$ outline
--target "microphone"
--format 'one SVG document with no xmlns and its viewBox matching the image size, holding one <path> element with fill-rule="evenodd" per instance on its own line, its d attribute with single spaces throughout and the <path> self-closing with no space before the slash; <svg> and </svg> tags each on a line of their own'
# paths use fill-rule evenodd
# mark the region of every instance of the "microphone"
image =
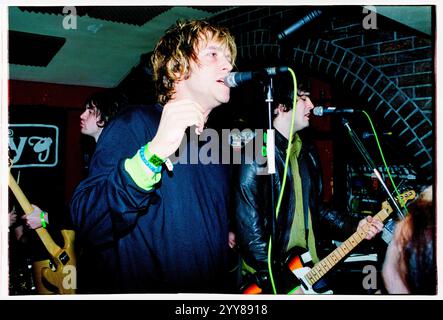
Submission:
<svg viewBox="0 0 443 320">
<path fill-rule="evenodd" d="M 258 71 L 236 72 L 232 72 L 227 75 L 224 79 L 224 84 L 229 87 L 236 87 L 248 81 L 255 79 L 260 79 L 267 76 L 273 76 L 278 74 L 283 73 L 288 71 L 288 67 L 283 66 L 281 67 L 274 67 L 266 68 L 262 70 Z"/>
<path fill-rule="evenodd" d="M 349 109 L 338 109 L 334 107 L 325 107 L 319 106 L 313 108 L 313 114 L 316 116 L 322 116 L 330 114 L 337 114 L 350 113 L 359 112 L 359 110 Z"/>
<path fill-rule="evenodd" d="M 278 35 L 278 39 L 281 40 L 285 39 L 287 37 L 292 33 L 303 26 L 319 16 L 323 13 L 321 10 L 314 10 L 305 16 L 295 23 L 285 30 L 279 33 Z"/>
</svg>

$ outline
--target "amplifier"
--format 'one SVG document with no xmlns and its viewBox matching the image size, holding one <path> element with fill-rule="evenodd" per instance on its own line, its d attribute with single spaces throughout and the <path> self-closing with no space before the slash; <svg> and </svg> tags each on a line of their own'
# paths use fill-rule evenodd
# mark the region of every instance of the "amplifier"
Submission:
<svg viewBox="0 0 443 320">
<path fill-rule="evenodd" d="M 346 183 L 347 201 L 348 211 L 352 213 L 364 214 L 368 214 L 372 215 L 377 213 L 380 209 L 381 203 L 386 200 L 387 196 L 382 185 L 368 165 L 347 165 L 346 172 L 347 172 Z M 411 165 L 393 165 L 388 168 L 397 186 L 401 183 L 406 183 L 406 185 L 413 186 L 417 185 L 417 176 L 416 172 Z M 385 184 L 391 192 L 394 190 L 386 169 L 384 166 L 378 166 L 378 169 L 384 179 Z"/>
</svg>

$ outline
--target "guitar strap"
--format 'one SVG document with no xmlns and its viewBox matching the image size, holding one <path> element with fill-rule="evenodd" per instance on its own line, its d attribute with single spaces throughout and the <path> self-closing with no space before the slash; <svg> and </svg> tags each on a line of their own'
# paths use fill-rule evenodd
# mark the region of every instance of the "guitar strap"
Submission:
<svg viewBox="0 0 443 320">
<path fill-rule="evenodd" d="M 302 197 L 309 194 L 310 186 L 310 180 L 308 174 L 308 168 L 305 161 L 301 161 L 301 167 L 299 167 L 299 158 L 302 145 L 302 142 L 298 134 L 296 134 L 290 157 L 291 171 L 293 179 L 295 198 L 295 207 L 294 218 L 292 222 L 289 240 L 287 249 L 290 249 L 296 246 L 302 247 L 309 250 L 314 263 L 318 261 L 316 250 L 314 233 L 312 229 L 312 224 L 308 196 Z"/>
</svg>

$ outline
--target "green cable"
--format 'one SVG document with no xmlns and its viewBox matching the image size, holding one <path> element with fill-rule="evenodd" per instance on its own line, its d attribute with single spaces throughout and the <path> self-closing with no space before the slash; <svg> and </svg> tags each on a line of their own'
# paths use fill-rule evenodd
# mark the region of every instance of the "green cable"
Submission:
<svg viewBox="0 0 443 320">
<path fill-rule="evenodd" d="M 284 170 L 283 179 L 279 196 L 276 208 L 276 222 L 277 220 L 282 200 L 284 188 L 285 188 L 287 171 L 289 162 L 291 149 L 292 145 L 292 140 L 294 128 L 296 109 L 297 80 L 294 71 L 290 68 L 287 70 L 291 73 L 294 85 L 294 93 L 292 115 L 290 132 L 288 140 L 288 145 L 286 157 Z M 274 294 L 277 294 L 277 290 L 275 284 L 272 271 L 272 261 L 271 257 L 272 247 L 272 235 L 269 240 L 268 249 L 268 267 L 270 278 L 270 280 Z"/>
<path fill-rule="evenodd" d="M 287 295 L 291 295 L 300 288 L 300 284 L 299 286 L 297 286 L 288 292 Z"/>
<path fill-rule="evenodd" d="M 392 177 L 388 166 L 383 153 L 375 128 L 369 115 L 366 111 L 362 111 L 366 116 L 370 124 L 375 137 L 378 148 L 384 165 L 388 174 L 390 180 L 394 188 L 396 194 L 403 208 L 408 212 L 408 211 L 404 202 L 400 195 L 396 185 Z"/>
</svg>

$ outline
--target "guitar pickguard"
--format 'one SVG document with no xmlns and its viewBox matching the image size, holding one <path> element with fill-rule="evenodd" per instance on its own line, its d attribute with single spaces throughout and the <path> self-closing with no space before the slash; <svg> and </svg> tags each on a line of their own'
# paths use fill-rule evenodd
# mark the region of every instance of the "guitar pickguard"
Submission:
<svg viewBox="0 0 443 320">
<path fill-rule="evenodd" d="M 304 294 L 333 294 L 333 290 L 328 290 L 322 293 L 316 292 L 306 279 L 305 277 L 311 270 L 311 268 L 307 267 L 297 269 L 293 270 L 293 274 L 298 278 L 301 283 L 302 289 Z"/>
</svg>

